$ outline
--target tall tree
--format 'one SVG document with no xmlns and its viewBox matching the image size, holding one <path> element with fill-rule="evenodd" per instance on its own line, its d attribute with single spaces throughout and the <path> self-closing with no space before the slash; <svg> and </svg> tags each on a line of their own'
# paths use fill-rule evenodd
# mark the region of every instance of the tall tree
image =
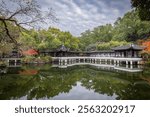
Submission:
<svg viewBox="0 0 150 117">
<path fill-rule="evenodd" d="M 140 18 L 142 19 L 140 20 L 150 20 L 150 0 L 131 0 L 132 6 L 133 7 L 134 7 L 138 10 Z"/>
<path fill-rule="evenodd" d="M 114 24 L 114 25 L 109 24 L 97 27 L 92 30 L 89 30 L 82 33 L 80 39 L 81 40 L 80 47 L 81 49 L 92 50 L 98 49 L 100 50 L 109 49 L 113 47 L 120 45 L 118 44 L 122 45 L 129 44 L 126 42 L 135 42 L 135 44 L 137 40 L 140 39 L 148 38 L 150 35 L 150 21 L 142 21 L 139 17 L 138 12 L 137 10 L 133 10 L 131 11 L 126 13 L 122 18 L 118 18 Z"/>
<path fill-rule="evenodd" d="M 12 36 L 14 35 L 10 33 L 11 31 L 10 27 L 9 26 L 10 23 L 17 27 L 21 32 L 22 27 L 27 27 L 25 28 L 31 27 L 29 28 L 37 26 L 37 24 L 42 23 L 46 23 L 46 19 L 48 21 L 56 20 L 56 16 L 55 18 L 53 11 L 50 9 L 49 9 L 46 11 L 42 11 L 40 6 L 39 5 L 36 1 L 37 0 L 0 0 L 0 22 L 2 25 L 4 30 L 3 30 L 7 35 L 10 38 L 5 38 L 7 39 L 6 41 L 10 40 L 8 41 L 10 42 L 17 43 L 16 39 Z"/>
<path fill-rule="evenodd" d="M 135 42 L 137 39 L 141 39 L 147 37 L 147 36 L 150 32 L 150 21 L 141 21 L 138 15 L 138 12 L 135 10 L 132 11 L 127 13 L 123 16 L 124 17 L 118 19 L 115 23 L 113 33 L 113 40 L 123 40 Z"/>
<path fill-rule="evenodd" d="M 21 36 L 20 36 L 18 40 L 21 45 L 22 49 L 26 49 L 25 50 L 30 48 L 39 49 L 50 49 L 50 50 L 58 48 L 60 45 L 64 45 L 72 50 L 78 50 L 79 46 L 78 48 L 79 43 L 79 39 L 73 36 L 68 32 L 64 32 L 56 28 L 49 28 L 48 30 L 44 30 L 46 29 L 35 31 L 37 30 L 24 31 Z"/>
</svg>

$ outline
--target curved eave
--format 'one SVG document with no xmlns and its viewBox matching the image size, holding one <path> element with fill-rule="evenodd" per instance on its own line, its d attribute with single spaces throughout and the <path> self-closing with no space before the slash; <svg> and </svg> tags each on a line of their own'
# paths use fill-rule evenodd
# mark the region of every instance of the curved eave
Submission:
<svg viewBox="0 0 150 117">
<path fill-rule="evenodd" d="M 112 49 L 115 51 L 122 51 L 131 50 L 142 51 L 143 49 L 144 48 L 140 49 L 130 48 L 126 49 Z"/>
<path fill-rule="evenodd" d="M 146 47 L 141 47 L 137 45 L 133 46 L 121 46 L 113 48 L 112 49 L 112 50 L 116 51 L 120 51 L 131 50 L 129 49 L 140 51 L 144 49 Z"/>
</svg>

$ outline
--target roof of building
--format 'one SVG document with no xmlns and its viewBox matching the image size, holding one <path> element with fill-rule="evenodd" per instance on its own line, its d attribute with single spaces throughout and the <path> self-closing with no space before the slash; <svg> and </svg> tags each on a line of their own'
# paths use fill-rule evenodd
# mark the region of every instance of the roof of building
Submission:
<svg viewBox="0 0 150 117">
<path fill-rule="evenodd" d="M 84 51 L 84 53 L 113 53 L 115 51 L 111 50 L 102 50 L 98 51 Z"/>
<path fill-rule="evenodd" d="M 130 45 L 119 46 L 111 49 L 114 50 L 126 50 L 130 49 L 139 50 L 143 50 L 145 48 L 138 45 L 132 44 L 128 44 Z"/>
<path fill-rule="evenodd" d="M 68 48 L 63 45 L 60 46 L 60 47 L 55 50 L 58 51 L 69 51 L 69 48 Z"/>
</svg>

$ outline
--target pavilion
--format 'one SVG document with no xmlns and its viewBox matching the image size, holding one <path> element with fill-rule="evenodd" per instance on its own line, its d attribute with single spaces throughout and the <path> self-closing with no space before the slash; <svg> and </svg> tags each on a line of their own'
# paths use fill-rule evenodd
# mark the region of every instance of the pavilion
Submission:
<svg viewBox="0 0 150 117">
<path fill-rule="evenodd" d="M 128 44 L 130 45 L 119 46 L 111 49 L 114 50 L 115 56 L 116 57 L 133 58 L 137 58 L 141 57 L 139 53 L 141 51 L 145 48 L 134 44 Z"/>
<path fill-rule="evenodd" d="M 75 51 L 69 51 L 64 45 L 59 47 L 59 48 L 54 51 L 53 50 L 53 55 L 51 54 L 54 63 L 57 62 L 59 62 L 59 65 L 63 65 L 63 67 L 70 66 L 68 65 L 83 64 L 99 64 L 112 65 L 112 63 L 115 67 L 117 65 L 124 64 L 128 65 L 137 64 L 135 65 L 141 64 L 142 59 L 140 55 L 140 51 L 141 51 L 145 48 L 134 44 L 130 44 L 130 45 L 119 46 L 111 49 L 112 50 L 94 51 L 81 51 L 83 52 Z"/>
<path fill-rule="evenodd" d="M 49 55 L 53 57 L 72 57 L 79 56 L 100 57 L 114 57 L 129 58 L 137 58 L 141 57 L 139 53 L 141 51 L 145 48 L 134 44 L 130 44 L 130 45 L 119 46 L 111 49 L 112 50 L 108 50 L 94 51 L 72 51 L 68 48 L 63 45 L 62 45 L 55 49 L 51 51 L 47 50 L 40 50 L 40 54 L 45 55 Z"/>
</svg>

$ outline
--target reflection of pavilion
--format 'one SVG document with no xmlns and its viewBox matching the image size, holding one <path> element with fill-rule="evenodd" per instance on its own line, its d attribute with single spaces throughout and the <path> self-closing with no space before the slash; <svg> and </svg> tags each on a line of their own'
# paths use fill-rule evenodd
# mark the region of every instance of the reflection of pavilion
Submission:
<svg viewBox="0 0 150 117">
<path fill-rule="evenodd" d="M 114 71 L 118 71 L 133 72 L 142 72 L 143 70 L 141 66 L 139 65 L 126 65 L 124 66 L 120 64 L 121 65 L 117 64 L 118 65 L 111 63 L 112 64 L 106 63 L 100 63 L 96 62 L 92 63 L 89 61 L 90 62 L 77 61 L 79 62 L 69 63 L 62 63 L 64 62 L 57 63 L 53 63 L 52 67 L 66 68 L 69 67 L 77 65 L 86 65 L 95 66 L 96 68 L 105 70 L 112 71 L 112 70 Z"/>
</svg>

